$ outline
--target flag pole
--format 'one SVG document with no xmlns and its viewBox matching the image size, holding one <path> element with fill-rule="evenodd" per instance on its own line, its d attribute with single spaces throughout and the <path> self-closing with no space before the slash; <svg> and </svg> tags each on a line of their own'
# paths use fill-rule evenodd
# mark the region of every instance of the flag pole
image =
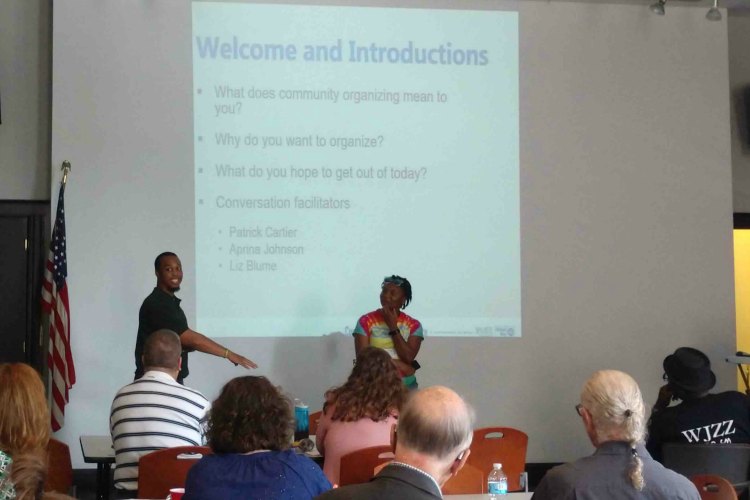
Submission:
<svg viewBox="0 0 750 500">
<path fill-rule="evenodd" d="M 51 427 L 54 433 L 64 425 L 64 409 L 69 400 L 69 391 L 75 383 L 75 371 L 70 344 L 70 311 L 67 284 L 67 263 L 64 206 L 64 193 L 71 164 L 66 159 L 61 166 L 63 177 L 60 184 L 58 201 L 46 269 L 43 279 L 42 294 L 42 310 L 48 318 L 48 348 L 47 365 L 49 370 L 51 399 L 50 400 Z"/>
</svg>

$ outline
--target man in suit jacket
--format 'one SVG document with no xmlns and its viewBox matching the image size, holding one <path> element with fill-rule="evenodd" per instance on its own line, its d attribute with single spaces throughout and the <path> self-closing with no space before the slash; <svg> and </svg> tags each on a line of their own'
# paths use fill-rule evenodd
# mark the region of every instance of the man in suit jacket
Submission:
<svg viewBox="0 0 750 500">
<path fill-rule="evenodd" d="M 323 500 L 370 499 L 396 498 L 406 500 L 424 500 L 442 498 L 441 486 L 461 469 L 469 456 L 474 418 L 474 412 L 459 395 L 445 387 L 435 386 L 419 390 L 413 394 L 404 406 L 392 436 L 395 458 L 368 483 L 346 486 L 332 490 L 316 498 Z"/>
</svg>

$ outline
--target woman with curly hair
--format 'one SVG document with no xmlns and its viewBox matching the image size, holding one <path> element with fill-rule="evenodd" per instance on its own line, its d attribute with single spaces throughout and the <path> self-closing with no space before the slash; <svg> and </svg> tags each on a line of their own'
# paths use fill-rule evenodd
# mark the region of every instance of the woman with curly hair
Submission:
<svg viewBox="0 0 750 500">
<path fill-rule="evenodd" d="M 294 427 L 291 402 L 263 376 L 245 376 L 233 379 L 224 386 L 218 398 L 214 401 L 209 415 L 207 435 L 209 445 L 215 454 L 205 456 L 188 472 L 184 500 L 220 500 L 230 498 L 301 500 L 310 499 L 330 489 L 330 484 L 320 469 L 312 460 L 290 449 Z"/>
<path fill-rule="evenodd" d="M 326 391 L 324 409 L 317 427 L 316 441 L 319 451 L 325 456 L 324 471 L 331 483 L 335 484 L 339 482 L 340 460 L 342 455 L 367 447 L 390 444 L 391 427 L 396 423 L 399 410 L 406 397 L 408 391 L 402 382 L 398 371 L 387 352 L 378 348 L 369 346 L 363 348 L 357 357 L 355 365 L 346 383 L 339 387 Z"/>
</svg>

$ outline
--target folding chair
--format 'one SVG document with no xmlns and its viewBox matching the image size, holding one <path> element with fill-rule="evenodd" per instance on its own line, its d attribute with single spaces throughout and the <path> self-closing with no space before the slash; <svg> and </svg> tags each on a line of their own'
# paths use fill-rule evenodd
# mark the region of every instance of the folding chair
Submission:
<svg viewBox="0 0 750 500">
<path fill-rule="evenodd" d="M 340 468 L 339 485 L 342 486 L 368 482 L 373 476 L 374 469 L 379 465 L 389 461 L 394 458 L 393 452 L 391 446 L 387 445 L 364 448 L 344 455 L 340 459 Z"/>
<path fill-rule="evenodd" d="M 168 495 L 171 488 L 184 487 L 188 471 L 203 455 L 213 453 L 209 447 L 183 446 L 154 451 L 143 456 L 139 459 L 138 474 L 138 498 L 164 498 Z"/>
<path fill-rule="evenodd" d="M 502 463 L 503 469 L 508 478 L 508 491 L 520 491 L 526 489 L 525 478 L 525 463 L 528 440 L 527 434 L 517 429 L 506 427 L 488 427 L 476 429 L 473 435 L 473 440 L 470 448 L 471 452 L 468 458 L 467 463 L 479 469 L 483 475 L 483 483 L 486 482 L 487 476 L 492 469 L 493 463 Z"/>
<path fill-rule="evenodd" d="M 750 484 L 748 480 L 748 468 L 750 464 L 750 444 L 666 443 L 662 447 L 662 462 L 664 466 L 688 477 L 707 474 L 720 476 L 731 483 L 738 495 L 744 492 Z"/>
<path fill-rule="evenodd" d="M 481 470 L 473 466 L 466 463 L 463 468 L 459 470 L 457 474 L 451 478 L 443 485 L 442 489 L 443 495 L 455 495 L 478 494 L 482 494 L 486 488 L 484 484 L 485 477 Z"/>
<path fill-rule="evenodd" d="M 720 476 L 707 474 L 708 475 L 698 475 L 691 477 L 691 480 L 698 490 L 702 500 L 737 500 L 737 495 L 733 486 L 730 482 Z"/>
<path fill-rule="evenodd" d="M 48 461 L 48 472 L 44 488 L 45 491 L 53 491 L 69 495 L 73 484 L 73 476 L 71 459 L 68 445 L 54 438 L 50 438 L 47 449 Z"/>
</svg>

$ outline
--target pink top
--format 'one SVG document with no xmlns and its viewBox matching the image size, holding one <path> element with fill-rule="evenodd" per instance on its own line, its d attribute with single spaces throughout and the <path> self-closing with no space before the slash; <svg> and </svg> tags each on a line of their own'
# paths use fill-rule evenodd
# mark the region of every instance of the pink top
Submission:
<svg viewBox="0 0 750 500">
<path fill-rule="evenodd" d="M 369 418 L 364 418 L 354 422 L 331 421 L 331 417 L 336 407 L 332 405 L 321 415 L 316 433 L 316 443 L 319 450 L 324 457 L 324 473 L 332 484 L 338 484 L 340 472 L 340 457 L 346 454 L 361 449 L 373 446 L 390 445 L 391 426 L 397 422 L 397 417 L 395 412 L 385 420 L 375 422 Z"/>
</svg>

